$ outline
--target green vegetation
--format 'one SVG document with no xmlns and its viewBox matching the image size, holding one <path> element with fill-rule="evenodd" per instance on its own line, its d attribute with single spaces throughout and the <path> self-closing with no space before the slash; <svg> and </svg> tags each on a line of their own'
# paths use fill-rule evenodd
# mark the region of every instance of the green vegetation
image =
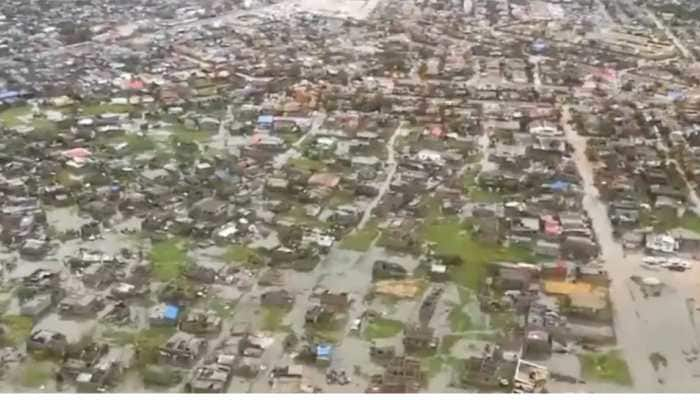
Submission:
<svg viewBox="0 0 700 400">
<path fill-rule="evenodd" d="M 291 310 L 289 307 L 275 306 L 263 306 L 262 329 L 265 330 L 275 332 L 281 331 L 285 331 L 289 328 L 284 324 L 284 319 Z"/>
<path fill-rule="evenodd" d="M 22 117 L 28 117 L 32 114 L 32 110 L 30 106 L 22 106 L 10 108 L 0 112 L 0 123 L 7 127 L 12 128 L 16 127 L 23 124 Z"/>
<path fill-rule="evenodd" d="M 184 241 L 173 239 L 155 243 L 152 247 L 150 254 L 150 260 L 152 264 L 152 270 L 155 278 L 161 281 L 169 281 L 177 278 L 183 274 L 189 265 L 189 259 L 187 255 L 187 250 Z"/>
<path fill-rule="evenodd" d="M 150 364 L 154 364 L 158 362 L 159 352 L 159 347 L 165 344 L 170 337 L 175 333 L 176 328 L 172 327 L 153 327 L 136 332 L 120 330 L 107 330 L 101 335 L 107 340 L 118 345 L 133 345 L 136 353 L 136 362 L 138 367 L 144 367 Z"/>
<path fill-rule="evenodd" d="M 172 386 L 178 383 L 182 380 L 182 373 L 179 371 L 173 368 L 161 366 L 148 366 L 142 369 L 141 374 L 144 384 L 151 386 L 156 386 L 167 387 Z"/>
<path fill-rule="evenodd" d="M 218 316 L 223 319 L 231 318 L 235 313 L 236 301 L 225 301 L 219 298 L 215 298 L 210 300 L 208 305 L 208 309 L 214 312 Z"/>
<path fill-rule="evenodd" d="M 663 354 L 656 352 L 650 354 L 649 358 L 652 365 L 655 371 L 657 371 L 662 367 L 666 368 L 668 364 L 668 360 Z"/>
<path fill-rule="evenodd" d="M 155 150 L 156 144 L 154 140 L 149 137 L 145 135 L 141 136 L 133 134 L 127 135 L 124 138 L 127 144 L 127 150 L 131 153 L 142 153 L 150 151 Z"/>
<path fill-rule="evenodd" d="M 584 379 L 594 381 L 599 381 L 610 382 L 622 385 L 631 385 L 632 381 L 627 364 L 618 351 L 613 350 L 606 353 L 587 353 L 579 355 Z"/>
<path fill-rule="evenodd" d="M 506 248 L 495 244 L 479 242 L 472 233 L 469 224 L 463 224 L 456 220 L 447 220 L 449 221 L 428 223 L 423 230 L 423 240 L 436 244 L 434 250 L 439 254 L 451 254 L 458 255 L 464 260 L 462 266 L 456 266 L 450 269 L 450 274 L 453 281 L 458 284 L 475 290 L 485 276 L 487 267 L 490 262 L 499 261 L 530 262 L 536 259 L 527 248 L 515 247 Z"/>
<path fill-rule="evenodd" d="M 437 375 L 441 372 L 444 366 L 445 362 L 444 358 L 440 355 L 433 355 L 435 356 L 427 357 L 421 360 L 421 365 L 422 369 L 426 371 L 429 378 L 435 377 Z"/>
<path fill-rule="evenodd" d="M 320 322 L 313 326 L 306 328 L 306 333 L 311 337 L 314 342 L 337 343 L 344 337 L 344 333 L 343 329 L 347 321 L 345 318 L 327 322 Z"/>
<path fill-rule="evenodd" d="M 54 375 L 54 364 L 46 361 L 39 362 L 31 360 L 26 362 L 21 372 L 20 379 L 20 384 L 25 387 L 30 388 L 37 388 L 47 383 Z"/>
<path fill-rule="evenodd" d="M 700 234 L 700 216 L 692 212 L 688 211 L 684 215 L 681 220 L 681 225 L 682 227 Z"/>
<path fill-rule="evenodd" d="M 328 199 L 327 206 L 331 207 L 335 207 L 351 203 L 355 197 L 353 192 L 349 190 L 342 189 L 340 190 L 335 190 L 332 195 Z"/>
<path fill-rule="evenodd" d="M 312 172 L 317 171 L 321 171 L 325 169 L 325 165 L 322 161 L 309 159 L 309 158 L 302 157 L 300 158 L 294 158 L 289 160 L 288 164 L 294 168 L 304 171 Z"/>
<path fill-rule="evenodd" d="M 243 263 L 248 264 L 248 266 L 264 266 L 264 261 L 258 252 L 246 246 L 237 244 L 229 246 L 223 256 L 224 260 L 229 263 Z"/>
<path fill-rule="evenodd" d="M 379 233 L 378 229 L 376 225 L 371 225 L 354 232 L 345 237 L 340 243 L 340 247 L 344 249 L 359 251 L 364 252 L 368 250 Z"/>
<path fill-rule="evenodd" d="M 27 339 L 31 333 L 33 325 L 32 318 L 24 316 L 14 315 L 3 315 L 0 321 L 5 331 L 1 341 L 8 345 L 19 345 Z"/>
<path fill-rule="evenodd" d="M 451 331 L 456 333 L 463 332 L 470 330 L 473 326 L 470 316 L 463 311 L 461 305 L 455 305 L 450 311 L 448 318 L 450 325 Z"/>
<path fill-rule="evenodd" d="M 642 211 L 640 214 L 640 225 L 644 227 L 649 226 L 653 227 L 656 232 L 663 232 L 685 225 L 685 215 L 681 221 L 674 209 L 666 208 L 656 209 L 650 211 Z M 689 229 L 693 230 L 697 221 L 694 217 L 688 217 Z"/>
<path fill-rule="evenodd" d="M 328 226 L 331 224 L 328 222 L 320 221 L 318 218 L 308 215 L 305 210 L 304 206 L 296 204 L 292 207 L 284 216 L 295 222 L 300 225 L 323 228 Z"/>
<path fill-rule="evenodd" d="M 101 104 L 82 105 L 82 115 L 97 115 L 113 113 L 121 114 L 124 113 L 128 113 L 134 110 L 134 106 L 127 104 L 118 104 L 105 103 Z"/>
<path fill-rule="evenodd" d="M 463 186 L 464 192 L 468 194 L 469 198 L 473 201 L 483 203 L 489 203 L 498 202 L 503 199 L 503 194 L 500 192 L 491 192 L 479 186 L 477 179 L 479 172 L 478 170 L 473 170 L 465 173 L 463 177 Z"/>
<path fill-rule="evenodd" d="M 440 352 L 445 353 L 449 354 L 454 346 L 458 341 L 462 339 L 462 335 L 446 335 L 441 339 L 440 346 Z"/>
<path fill-rule="evenodd" d="M 200 130 L 187 128 L 187 127 L 181 124 L 175 124 L 165 129 L 172 132 L 171 139 L 176 142 L 185 143 L 192 143 L 203 142 L 209 140 L 210 136 L 207 132 Z"/>
<path fill-rule="evenodd" d="M 377 318 L 368 323 L 365 329 L 365 336 L 368 340 L 372 340 L 393 337 L 402 332 L 404 328 L 404 324 L 400 321 L 382 318 Z"/>
<path fill-rule="evenodd" d="M 32 126 L 34 130 L 32 134 L 39 136 L 54 136 L 57 132 L 57 127 L 55 123 L 45 118 L 35 118 L 30 121 L 30 125 Z"/>
</svg>

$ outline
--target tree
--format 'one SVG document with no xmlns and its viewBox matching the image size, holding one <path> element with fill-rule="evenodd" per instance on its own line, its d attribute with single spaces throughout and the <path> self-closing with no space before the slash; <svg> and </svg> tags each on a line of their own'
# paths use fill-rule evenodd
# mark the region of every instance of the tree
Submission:
<svg viewBox="0 0 700 400">
<path fill-rule="evenodd" d="M 426 63 L 422 63 L 419 68 L 418 70 L 418 74 L 422 80 L 427 78 L 428 71 L 428 67 Z"/>
</svg>

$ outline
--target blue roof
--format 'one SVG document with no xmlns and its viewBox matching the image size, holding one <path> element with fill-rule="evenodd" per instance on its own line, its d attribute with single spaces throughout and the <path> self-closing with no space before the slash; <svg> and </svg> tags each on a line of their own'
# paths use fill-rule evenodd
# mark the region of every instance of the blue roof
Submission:
<svg viewBox="0 0 700 400">
<path fill-rule="evenodd" d="M 257 122 L 260 123 L 273 123 L 274 119 L 275 118 L 271 115 L 262 115 L 258 117 Z"/>
<path fill-rule="evenodd" d="M 4 99 L 13 98 L 20 96 L 20 92 L 14 91 L 1 91 L 0 94 L 0 99 Z"/>
<path fill-rule="evenodd" d="M 331 355 L 333 348 L 331 345 L 322 344 L 318 344 L 316 348 L 316 356 L 318 357 L 325 358 L 329 358 Z"/>
<path fill-rule="evenodd" d="M 552 189 L 557 191 L 564 190 L 568 188 L 570 184 L 568 182 L 562 181 L 556 181 L 549 184 L 548 187 Z"/>
<path fill-rule="evenodd" d="M 163 315 L 165 319 L 170 319 L 174 320 L 177 319 L 179 312 L 179 307 L 178 307 L 174 305 L 166 305 L 165 309 L 164 310 Z"/>
</svg>

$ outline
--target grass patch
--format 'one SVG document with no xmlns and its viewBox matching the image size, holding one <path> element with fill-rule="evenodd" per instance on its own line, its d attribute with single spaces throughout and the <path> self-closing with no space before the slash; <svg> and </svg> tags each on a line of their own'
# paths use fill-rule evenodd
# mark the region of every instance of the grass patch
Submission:
<svg viewBox="0 0 700 400">
<path fill-rule="evenodd" d="M 440 373 L 445 365 L 445 361 L 442 355 L 436 355 L 434 356 L 428 357 L 421 360 L 421 365 L 422 369 L 426 371 L 428 377 L 430 378 L 434 377 Z"/>
<path fill-rule="evenodd" d="M 335 343 L 339 342 L 344 337 L 344 328 L 347 323 L 347 318 L 346 314 L 328 321 L 321 321 L 311 326 L 307 325 L 306 328 L 306 332 L 313 340 L 318 342 Z"/>
<path fill-rule="evenodd" d="M 289 307 L 273 306 L 263 306 L 262 326 L 260 327 L 264 330 L 275 332 L 284 331 L 288 328 L 284 323 L 284 319 L 291 310 Z"/>
<path fill-rule="evenodd" d="M 208 305 L 208 309 L 214 312 L 218 316 L 223 319 L 227 319 L 232 318 L 235 313 L 236 301 L 228 301 L 228 302 L 218 298 L 215 298 L 210 301 Z"/>
<path fill-rule="evenodd" d="M 312 227 L 325 228 L 330 226 L 332 224 L 329 222 L 324 222 L 313 216 L 308 215 L 302 205 L 297 204 L 292 207 L 287 213 L 283 214 L 283 218 L 287 218 L 295 222 L 300 225 L 308 226 Z"/>
<path fill-rule="evenodd" d="M 640 226 L 644 227 L 649 226 L 653 227 L 654 231 L 659 232 L 664 232 L 677 227 L 684 225 L 684 221 L 679 218 L 675 210 L 665 208 L 663 209 L 655 209 L 651 211 L 642 211 L 640 214 Z M 689 225 L 688 229 L 694 230 L 696 220 L 691 217 L 687 220 Z"/>
<path fill-rule="evenodd" d="M 149 137 L 145 135 L 141 136 L 140 135 L 130 134 L 132 135 L 127 135 L 123 138 L 127 144 L 127 150 L 131 153 L 142 153 L 154 150 L 156 149 L 156 144 L 154 140 Z"/>
<path fill-rule="evenodd" d="M 332 196 L 328 197 L 327 206 L 331 207 L 335 207 L 351 203 L 355 199 L 355 195 L 352 191 L 341 189 L 342 190 L 337 190 L 333 192 Z"/>
<path fill-rule="evenodd" d="M 193 129 L 188 128 L 181 124 L 176 124 L 165 129 L 173 133 L 172 134 L 171 139 L 176 142 L 185 143 L 193 143 L 202 142 L 206 141 L 210 139 L 210 135 L 206 132 L 201 130 Z"/>
<path fill-rule="evenodd" d="M 584 379 L 594 381 L 610 382 L 622 385 L 631 385 L 632 381 L 626 361 L 621 356 L 618 351 L 613 350 L 606 353 L 587 353 L 579 355 Z"/>
<path fill-rule="evenodd" d="M 22 106 L 18 107 L 13 107 L 0 112 L 0 122 L 5 126 L 9 128 L 13 128 L 24 124 L 21 117 L 30 116 L 32 112 L 31 106 Z"/>
<path fill-rule="evenodd" d="M 424 240 L 434 243 L 434 249 L 436 253 L 458 255 L 462 258 L 463 264 L 450 269 L 451 279 L 458 284 L 476 290 L 486 274 L 486 269 L 489 263 L 497 261 L 530 262 L 537 260 L 528 249 L 514 246 L 507 248 L 499 246 L 495 244 L 479 242 L 472 234 L 468 226 L 456 220 L 452 221 L 431 223 L 424 227 L 422 234 Z"/>
<path fill-rule="evenodd" d="M 301 170 L 310 172 L 315 171 L 321 171 L 325 169 L 325 165 L 322 161 L 309 159 L 309 158 L 302 157 L 300 158 L 294 158 L 289 160 L 288 164 L 294 168 Z"/>
<path fill-rule="evenodd" d="M 248 264 L 254 266 L 260 266 L 264 265 L 264 261 L 262 257 L 258 253 L 258 252 L 246 246 L 237 244 L 229 246 L 223 256 L 222 255 L 223 260 L 229 263 L 243 263 Z"/>
<path fill-rule="evenodd" d="M 152 327 L 141 331 L 133 332 L 113 329 L 105 331 L 102 335 L 106 340 L 121 346 L 133 345 L 137 355 L 136 360 L 137 366 L 143 367 L 150 364 L 154 364 L 158 362 L 160 346 L 164 345 L 169 338 L 176 332 L 176 328 L 172 327 Z"/>
<path fill-rule="evenodd" d="M 452 350 L 452 349 L 457 342 L 462 339 L 462 336 L 458 335 L 446 335 L 441 339 L 440 346 L 440 352 L 443 353 L 449 354 Z"/>
<path fill-rule="evenodd" d="M 367 324 L 364 334 L 367 340 L 373 340 L 394 337 L 403 331 L 404 327 L 404 323 L 400 321 L 382 318 L 377 318 Z"/>
<path fill-rule="evenodd" d="M 368 226 L 360 230 L 354 232 L 345 237 L 340 243 L 340 248 L 345 249 L 364 252 L 368 250 L 379 233 L 378 229 L 376 225 Z"/>
<path fill-rule="evenodd" d="M 473 329 L 473 324 L 469 315 L 464 312 L 461 305 L 455 305 L 450 311 L 448 317 L 449 322 L 451 331 L 456 333 L 463 332 Z"/>
<path fill-rule="evenodd" d="M 177 278 L 182 275 L 189 265 L 189 259 L 187 255 L 187 251 L 184 241 L 172 239 L 155 243 L 151 249 L 150 256 L 150 260 L 152 264 L 152 270 L 155 278 L 161 281 L 169 281 Z"/>
<path fill-rule="evenodd" d="M 82 105 L 82 115 L 98 115 L 105 114 L 114 113 L 118 114 L 129 113 L 134 110 L 134 106 L 127 104 L 118 104 L 105 103 L 101 104 Z"/>
<path fill-rule="evenodd" d="M 45 118 L 33 118 L 30 124 L 33 128 L 35 134 L 39 135 L 54 136 L 57 132 L 57 127 L 55 123 Z"/>
<path fill-rule="evenodd" d="M 684 215 L 681 220 L 681 226 L 686 229 L 693 231 L 700 234 L 700 216 L 692 212 L 688 211 Z"/>
<path fill-rule="evenodd" d="M 32 317 L 30 317 L 15 315 L 5 315 L 0 320 L 0 322 L 5 330 L 5 334 L 3 336 L 3 342 L 9 345 L 19 345 L 25 341 L 30 336 L 33 325 Z"/>
<path fill-rule="evenodd" d="M 22 369 L 20 377 L 19 376 L 20 383 L 23 387 L 32 388 L 37 388 L 45 384 L 54 377 L 54 369 L 55 367 L 53 363 L 43 361 L 41 362 L 31 360 L 26 363 Z"/>
</svg>

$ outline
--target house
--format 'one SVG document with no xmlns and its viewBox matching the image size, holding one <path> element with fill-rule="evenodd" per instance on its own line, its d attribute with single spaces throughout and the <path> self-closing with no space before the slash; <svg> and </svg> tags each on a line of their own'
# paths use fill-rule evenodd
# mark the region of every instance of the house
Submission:
<svg viewBox="0 0 700 400">
<path fill-rule="evenodd" d="M 667 231 L 668 235 L 675 239 L 677 248 L 679 252 L 692 254 L 695 255 L 700 253 L 700 234 L 694 231 L 688 229 L 682 228 L 675 228 L 668 232 Z"/>
<path fill-rule="evenodd" d="M 374 361 L 380 364 L 384 364 L 392 359 L 396 356 L 396 350 L 394 346 L 384 346 L 380 347 L 373 345 L 369 348 L 370 358 Z"/>
<path fill-rule="evenodd" d="M 60 333 L 48 330 L 42 330 L 44 329 L 33 332 L 27 340 L 26 343 L 27 352 L 31 353 L 38 352 L 46 352 L 52 354 L 63 355 L 65 352 L 68 344 L 66 336 Z"/>
<path fill-rule="evenodd" d="M 505 382 L 509 382 L 512 378 L 515 367 L 512 363 L 504 361 L 497 353 L 493 355 L 487 355 L 480 357 L 473 356 L 464 360 L 462 371 L 459 377 L 460 384 L 465 387 L 475 387 L 484 390 L 496 390 L 503 387 Z"/>
<path fill-rule="evenodd" d="M 523 291 L 528 290 L 532 279 L 532 275 L 530 270 L 525 268 L 501 268 L 498 272 L 496 283 L 501 290 L 519 290 Z"/>
<path fill-rule="evenodd" d="M 373 266 L 372 273 L 372 280 L 389 279 L 403 279 L 407 277 L 408 271 L 402 266 L 396 263 L 380 260 L 376 260 Z"/>
<path fill-rule="evenodd" d="M 548 379 L 549 379 L 549 372 L 547 368 L 522 359 L 518 359 L 515 372 L 513 376 L 513 393 L 543 393 Z"/>
<path fill-rule="evenodd" d="M 560 255 L 560 244 L 558 243 L 548 241 L 544 240 L 537 240 L 535 244 L 535 249 L 534 247 L 535 254 L 543 256 L 551 257 L 555 258 Z"/>
<path fill-rule="evenodd" d="M 443 282 L 449 280 L 448 266 L 444 264 L 438 263 L 433 263 L 430 267 L 429 276 L 432 282 Z"/>
<path fill-rule="evenodd" d="M 190 310 L 185 318 L 181 319 L 180 324 L 180 330 L 193 334 L 203 334 L 220 333 L 222 326 L 222 319 L 213 312 L 211 311 L 207 312 L 200 310 Z"/>
<path fill-rule="evenodd" d="M 153 326 L 176 326 L 180 315 L 180 307 L 170 304 L 160 304 L 150 309 L 149 319 L 149 323 Z"/>
<path fill-rule="evenodd" d="M 117 384 L 122 372 L 122 367 L 119 362 L 111 360 L 104 360 L 93 367 L 89 368 L 85 372 L 81 372 L 75 379 L 77 391 L 79 393 L 84 393 L 105 392 L 108 388 Z"/>
<path fill-rule="evenodd" d="M 196 219 L 200 219 L 213 222 L 220 221 L 225 215 L 227 211 L 227 203 L 211 198 L 206 198 L 201 200 L 200 200 L 193 205 L 190 210 L 190 217 Z"/>
<path fill-rule="evenodd" d="M 19 250 L 19 254 L 23 257 L 29 259 L 35 260 L 40 259 L 45 256 L 48 252 L 50 248 L 50 244 L 47 240 L 31 239 L 27 239 L 22 245 Z"/>
<path fill-rule="evenodd" d="M 314 305 L 305 312 L 305 324 L 310 325 L 316 324 L 320 322 L 327 321 L 331 319 L 333 315 L 331 311 L 320 305 Z"/>
<path fill-rule="evenodd" d="M 380 375 L 372 377 L 370 384 L 366 392 L 371 393 L 417 393 L 425 382 L 426 376 L 421 367 L 420 360 L 408 357 L 394 357 L 386 363 L 384 373 Z"/>
<path fill-rule="evenodd" d="M 329 291 L 324 291 L 320 296 L 320 303 L 322 307 L 332 313 L 341 313 L 346 311 L 349 306 L 351 301 L 349 293 L 345 292 L 339 293 L 332 293 Z"/>
<path fill-rule="evenodd" d="M 217 357 L 217 362 L 204 365 L 196 369 L 190 382 L 186 384 L 185 391 L 192 393 L 225 393 L 233 376 L 233 359 Z M 231 361 L 223 363 L 219 361 Z"/>
<path fill-rule="evenodd" d="M 109 346 L 105 344 L 102 345 L 92 342 L 82 346 L 80 346 L 74 349 L 69 349 L 65 355 L 59 373 L 65 380 L 75 380 L 79 374 L 96 365 L 109 351 Z"/>
<path fill-rule="evenodd" d="M 612 313 L 607 300 L 607 291 L 603 289 L 599 288 L 590 292 L 572 293 L 567 296 L 568 300 L 566 306 L 569 315 L 594 321 L 610 321 L 612 318 Z"/>
<path fill-rule="evenodd" d="M 645 250 L 650 253 L 654 254 L 658 253 L 663 254 L 673 254 L 678 248 L 678 244 L 674 238 L 669 235 L 655 234 L 651 234 L 646 236 Z"/>
<path fill-rule="evenodd" d="M 257 127 L 261 129 L 272 129 L 274 121 L 274 117 L 271 115 L 262 115 L 257 118 Z"/>
<path fill-rule="evenodd" d="M 266 306 L 287 307 L 291 307 L 294 303 L 294 296 L 290 294 L 287 290 L 282 289 L 280 290 L 275 290 L 266 292 L 261 295 L 261 305 Z"/>
<path fill-rule="evenodd" d="M 376 157 L 372 156 L 355 156 L 351 158 L 351 164 L 352 168 L 356 169 L 363 168 L 376 169 L 380 167 L 382 163 L 380 159 Z"/>
<path fill-rule="evenodd" d="M 412 352 L 426 350 L 433 350 L 437 348 L 439 341 L 434 335 L 434 329 L 427 326 L 410 325 L 405 328 L 404 332 L 403 343 L 406 350 Z"/>
<path fill-rule="evenodd" d="M 165 344 L 159 348 L 159 357 L 161 362 L 172 366 L 185 368 L 190 367 L 203 355 L 207 348 L 207 341 L 185 332 L 177 332 L 171 336 Z"/>
<path fill-rule="evenodd" d="M 115 299 L 122 300 L 130 298 L 142 296 L 146 294 L 149 290 L 148 285 L 144 285 L 136 286 L 136 285 L 124 282 L 119 282 L 112 287 L 110 291 L 110 297 Z"/>
<path fill-rule="evenodd" d="M 25 302 L 20 305 L 20 315 L 30 317 L 35 320 L 43 315 L 54 305 L 56 301 L 55 297 L 53 293 L 44 293 L 37 295 Z"/>
<path fill-rule="evenodd" d="M 185 275 L 190 280 L 207 284 L 212 284 L 216 282 L 218 278 L 218 273 L 213 269 L 208 267 L 200 266 L 194 266 L 186 270 Z"/>
<path fill-rule="evenodd" d="M 539 329 L 530 329 L 525 336 L 524 349 L 524 353 L 529 357 L 538 357 L 545 356 L 551 353 L 552 349 L 552 338 L 547 330 Z"/>
<path fill-rule="evenodd" d="M 574 237 L 568 236 L 561 245 L 561 254 L 570 259 L 589 260 L 598 256 L 599 252 L 598 245 L 591 239 L 584 237 Z"/>
<path fill-rule="evenodd" d="M 428 326 L 432 318 L 436 308 L 438 304 L 438 302 L 444 291 L 443 287 L 437 287 L 430 292 L 423 300 L 420 307 L 419 312 L 419 319 L 420 323 Z"/>
<path fill-rule="evenodd" d="M 316 359 L 316 364 L 323 367 L 328 366 L 331 364 L 332 355 L 334 350 L 332 345 L 328 344 L 317 344 L 314 351 Z"/>
<path fill-rule="evenodd" d="M 84 294 L 82 295 L 76 295 L 70 296 L 59 303 L 58 309 L 60 314 L 76 316 L 84 316 L 93 315 L 100 310 L 104 308 L 104 303 L 102 299 L 94 295 L 88 294 Z"/>
</svg>

